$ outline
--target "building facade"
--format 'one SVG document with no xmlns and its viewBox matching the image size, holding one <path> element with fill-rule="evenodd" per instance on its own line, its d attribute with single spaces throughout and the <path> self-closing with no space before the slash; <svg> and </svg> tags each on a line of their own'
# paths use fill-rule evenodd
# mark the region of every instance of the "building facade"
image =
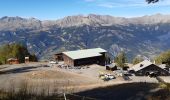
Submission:
<svg viewBox="0 0 170 100">
<path fill-rule="evenodd" d="M 54 59 L 57 61 L 63 61 L 63 53 L 58 53 L 54 55 Z"/>
<path fill-rule="evenodd" d="M 154 64 L 152 64 L 140 70 L 135 72 L 135 74 L 139 76 L 142 75 L 142 76 L 145 75 L 147 76 L 148 75 L 151 73 L 154 73 L 159 76 L 168 76 L 169 74 L 170 73 L 166 70 L 161 68 Z"/>
<path fill-rule="evenodd" d="M 87 65 L 94 64 L 105 65 L 106 61 L 106 52 L 107 54 L 106 50 L 99 48 L 95 48 L 93 49 L 89 49 L 79 50 L 73 51 L 63 52 L 63 59 L 65 64 L 69 66 L 78 66 Z"/>
<path fill-rule="evenodd" d="M 8 64 L 19 64 L 19 60 L 16 58 L 9 58 L 7 61 Z"/>
<path fill-rule="evenodd" d="M 170 74 L 168 73 L 170 72 L 154 64 L 147 60 L 145 60 L 135 65 L 131 68 L 130 67 L 129 72 L 133 73 L 137 76 L 146 76 L 154 73 L 155 75 L 160 76 L 169 76 Z"/>
</svg>

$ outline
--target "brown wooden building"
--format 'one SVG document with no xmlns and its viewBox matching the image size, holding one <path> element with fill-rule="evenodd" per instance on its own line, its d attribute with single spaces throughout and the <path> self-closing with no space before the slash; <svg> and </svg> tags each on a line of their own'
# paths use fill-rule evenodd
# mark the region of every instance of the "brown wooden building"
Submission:
<svg viewBox="0 0 170 100">
<path fill-rule="evenodd" d="M 58 53 L 54 55 L 54 59 L 57 61 L 63 61 L 63 53 Z"/>
<path fill-rule="evenodd" d="M 106 50 L 99 48 L 96 48 L 92 49 L 86 49 L 82 50 L 70 51 L 61 53 L 63 54 L 63 57 L 64 63 L 70 66 L 78 66 L 87 65 L 94 64 L 105 65 L 106 61 L 106 57 L 105 59 L 106 54 Z"/>
<path fill-rule="evenodd" d="M 16 58 L 10 58 L 7 60 L 8 64 L 19 64 L 19 60 Z"/>
</svg>

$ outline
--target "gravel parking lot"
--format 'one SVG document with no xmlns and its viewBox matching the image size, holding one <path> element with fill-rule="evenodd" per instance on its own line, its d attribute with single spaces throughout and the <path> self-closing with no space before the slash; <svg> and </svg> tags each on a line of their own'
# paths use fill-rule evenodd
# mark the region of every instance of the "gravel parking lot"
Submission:
<svg viewBox="0 0 170 100">
<path fill-rule="evenodd" d="M 34 84 L 32 85 L 41 84 L 49 84 L 49 85 L 52 89 L 56 88 L 64 86 L 68 86 L 69 88 L 75 88 L 79 90 L 82 89 L 82 90 L 95 88 L 98 87 L 103 87 L 113 85 L 126 83 L 141 82 L 154 83 L 158 83 L 157 79 L 155 78 L 135 76 L 129 76 L 130 80 L 124 80 L 124 78 L 120 76 L 117 76 L 114 72 L 105 70 L 105 67 L 103 66 L 95 65 L 85 66 L 79 69 L 75 68 L 60 68 L 56 66 L 58 65 L 48 66 L 47 67 L 48 63 L 44 62 L 39 62 L 37 63 L 22 64 L 12 65 L 4 65 L 0 66 L 0 88 L 2 88 L 10 86 L 11 82 L 14 81 L 16 83 L 23 80 L 24 79 L 29 79 L 30 82 Z M 100 72 L 106 73 L 108 74 L 112 74 L 116 76 L 116 79 L 113 79 L 109 81 L 105 82 L 101 79 L 99 77 Z M 164 80 L 168 82 L 170 82 L 170 77 L 163 77 Z"/>
<path fill-rule="evenodd" d="M 132 80 L 130 81 L 137 82 L 141 82 L 154 83 L 158 83 L 158 80 L 155 78 L 151 78 L 147 76 L 130 76 L 128 77 Z"/>
<path fill-rule="evenodd" d="M 160 76 L 161 79 L 168 83 L 170 83 L 170 76 Z"/>
<path fill-rule="evenodd" d="M 75 73 L 84 75 L 89 76 L 94 78 L 98 78 L 99 74 L 99 72 L 106 72 L 105 67 L 97 65 L 91 65 L 89 66 L 84 66 L 83 68 L 79 69 L 66 69 L 66 71 L 73 72 Z"/>
</svg>

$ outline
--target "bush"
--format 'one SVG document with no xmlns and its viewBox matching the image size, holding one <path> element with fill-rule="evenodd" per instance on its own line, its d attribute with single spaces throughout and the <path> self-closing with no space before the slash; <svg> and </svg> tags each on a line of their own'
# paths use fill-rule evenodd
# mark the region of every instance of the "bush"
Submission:
<svg viewBox="0 0 170 100">
<path fill-rule="evenodd" d="M 160 55 L 155 58 L 155 60 L 156 64 L 160 64 L 164 63 L 170 66 L 170 50 L 165 52 L 164 52 L 160 54 Z"/>
</svg>

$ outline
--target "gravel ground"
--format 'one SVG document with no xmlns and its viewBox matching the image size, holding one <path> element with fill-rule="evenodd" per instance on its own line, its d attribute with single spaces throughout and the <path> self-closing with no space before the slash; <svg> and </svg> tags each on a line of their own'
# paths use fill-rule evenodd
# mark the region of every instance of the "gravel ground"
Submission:
<svg viewBox="0 0 170 100">
<path fill-rule="evenodd" d="M 165 82 L 170 83 L 170 76 L 161 76 L 160 78 L 164 80 Z"/>
<path fill-rule="evenodd" d="M 141 82 L 154 83 L 158 83 L 158 80 L 155 78 L 151 78 L 147 76 L 131 76 L 128 78 L 133 79 L 130 81 L 135 82 Z"/>
<path fill-rule="evenodd" d="M 21 83 L 25 81 L 29 82 L 29 85 L 33 87 L 44 87 L 49 87 L 54 90 L 55 88 L 56 90 L 59 88 L 65 89 L 66 87 L 70 89 L 76 89 L 73 91 L 81 91 L 85 90 L 99 87 L 103 87 L 118 84 L 128 83 L 137 82 L 141 82 L 158 83 L 158 82 L 155 78 L 145 77 L 130 76 L 131 81 L 126 81 L 121 77 L 115 77 L 117 78 L 107 82 L 105 82 L 98 77 L 100 72 L 113 74 L 112 73 L 111 71 L 107 71 L 106 72 L 105 67 L 97 65 L 85 66 L 83 68 L 79 69 L 62 69 L 57 67 L 57 65 L 55 65 L 51 67 L 47 67 L 48 63 L 43 62 L 40 62 L 36 63 L 23 64 L 11 65 L 1 65 L 0 68 L 0 89 L 6 88 L 10 88 L 12 86 L 18 87 L 20 84 Z M 167 76 L 166 80 L 170 80 L 169 76 L 168 78 Z"/>
<path fill-rule="evenodd" d="M 89 85 L 92 86 L 95 84 L 99 84 L 104 82 L 103 81 L 95 77 L 98 77 L 98 71 L 95 71 L 94 67 L 93 70 L 88 69 L 81 69 L 83 70 L 75 69 L 70 70 L 66 69 L 62 69 L 54 66 L 52 67 L 47 67 L 48 63 L 31 63 L 27 64 L 24 64 L 8 65 L 4 65 L 0 66 L 0 89 L 12 88 L 10 87 L 12 86 L 16 88 L 17 88 L 25 81 L 27 81 L 29 85 L 30 86 L 35 87 L 39 87 L 50 86 L 50 88 L 57 89 L 57 88 L 74 87 L 78 87 L 82 88 L 83 87 L 87 88 Z M 95 68 L 97 68 L 96 66 Z M 87 70 L 87 73 L 86 71 Z"/>
<path fill-rule="evenodd" d="M 105 72 L 106 72 L 105 67 L 97 65 L 93 65 L 89 66 L 86 66 L 80 69 L 65 69 L 65 71 L 73 72 L 79 74 L 85 75 L 93 78 L 98 78 L 99 74 L 99 72 L 102 72 L 100 71 Z M 87 69 L 87 67 L 88 67 L 88 68 Z"/>
</svg>

